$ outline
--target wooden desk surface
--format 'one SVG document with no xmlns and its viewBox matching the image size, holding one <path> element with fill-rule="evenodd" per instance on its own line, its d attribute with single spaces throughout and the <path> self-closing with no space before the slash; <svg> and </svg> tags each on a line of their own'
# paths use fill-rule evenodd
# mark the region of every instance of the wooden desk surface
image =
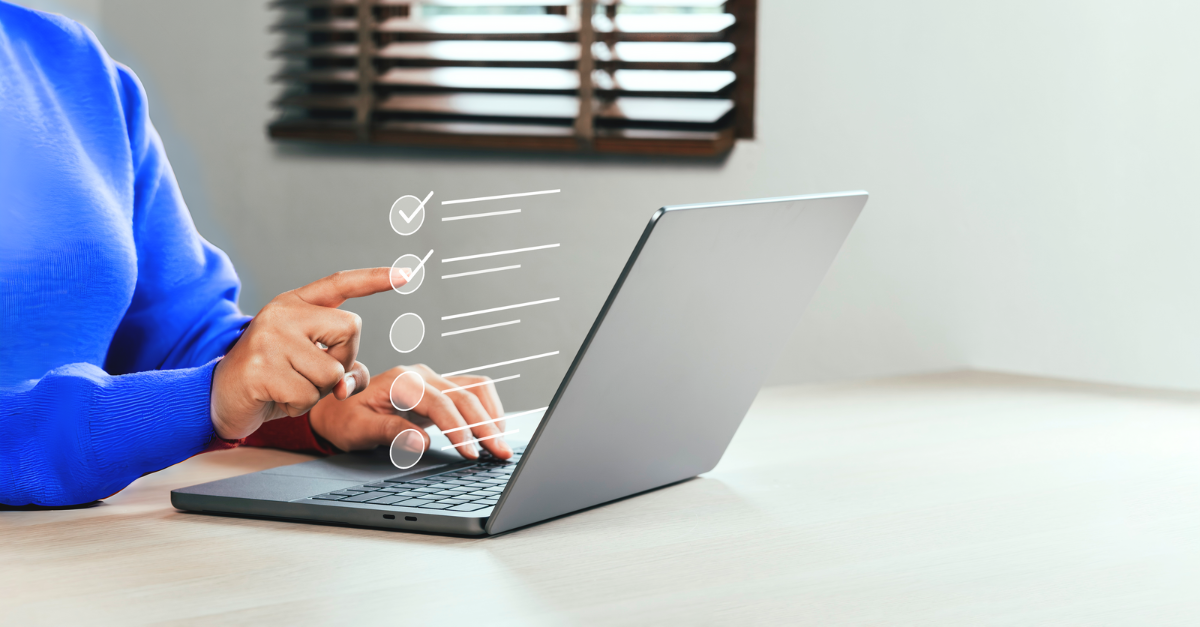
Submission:
<svg viewBox="0 0 1200 627">
<path fill-rule="evenodd" d="M 849 384 L 768 389 L 761 394 L 720 466 L 706 477 L 497 538 L 467 539 L 186 514 L 169 507 L 169 489 L 302 460 L 298 454 L 248 449 L 206 455 L 143 479 L 102 505 L 81 511 L 0 511 L 0 622 L 15 624 L 197 622 L 346 623 L 374 617 L 376 624 L 466 623 L 509 624 L 1197 624 L 1200 616 L 1200 397 L 975 373 L 966 373 Z"/>
</svg>

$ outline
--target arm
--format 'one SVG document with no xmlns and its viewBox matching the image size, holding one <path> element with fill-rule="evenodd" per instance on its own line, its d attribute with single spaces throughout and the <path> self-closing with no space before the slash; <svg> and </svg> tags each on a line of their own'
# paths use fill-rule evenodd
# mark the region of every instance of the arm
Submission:
<svg viewBox="0 0 1200 627">
<path fill-rule="evenodd" d="M 157 137 L 146 115 L 144 97 L 131 73 L 114 65 L 88 32 L 71 22 L 0 3 L 0 37 L 7 46 L 0 50 L 0 90 L 15 96 L 0 101 L 4 119 L 0 124 L 0 208 L 6 233 L 23 232 L 27 239 L 21 245 L 51 251 L 41 255 L 7 244 L 0 270 L 7 310 L 2 319 L 5 342 L 3 362 L 6 377 L 0 385 L 0 503 L 54 505 L 86 503 L 112 494 L 141 475 L 164 468 L 204 449 L 214 436 L 209 400 L 214 358 L 236 335 L 244 320 L 233 305 L 237 281 L 223 255 L 200 240 L 186 214 Z M 85 309 L 104 298 L 112 310 L 56 321 L 55 313 L 72 306 Z M 85 220 L 67 231 L 65 243 L 56 240 L 55 220 Z M 170 310 L 154 311 L 149 305 L 156 298 L 170 299 Z M 13 362 L 37 363 L 36 371 L 14 367 Z M 157 330 L 135 321 L 158 319 Z M 134 264 L 140 264 L 144 281 L 139 283 Z M 154 263 L 168 267 L 156 276 Z M 99 273 L 88 264 L 101 259 Z M 40 263 L 60 264 L 40 271 Z M 40 363 L 39 352 L 54 358 Z M 128 313 L 131 324 L 119 324 Z M 99 366 L 111 363 L 111 374 Z"/>
<path fill-rule="evenodd" d="M 105 290 L 126 307 L 107 332 L 100 326 L 79 331 L 91 334 L 77 344 L 108 347 L 102 371 L 99 356 L 71 359 L 70 339 L 60 333 L 77 331 L 76 327 L 44 325 L 49 331 L 25 339 L 28 346 L 69 346 L 60 352 L 69 359 L 49 363 L 33 380 L 7 380 L 0 389 L 0 504 L 72 505 L 107 497 L 144 474 L 165 468 L 204 450 L 215 438 L 211 396 L 216 358 L 237 338 L 247 320 L 236 308 L 237 279 L 226 257 L 199 237 L 184 206 L 160 142 L 146 114 L 144 95 L 132 73 L 111 63 L 90 39 L 71 31 L 74 45 L 87 38 L 73 66 L 97 65 L 72 74 L 59 96 L 66 111 L 86 110 L 87 116 L 63 117 L 64 134 L 89 138 L 82 145 L 86 180 L 55 180 L 48 175 L 30 182 L 0 167 L 0 192 L 31 186 L 23 204 L 4 202 L 4 210 L 37 213 L 41 203 L 57 211 L 64 198 L 56 184 L 75 185 L 111 206 L 107 221 L 96 221 L 96 241 L 111 247 L 113 259 L 137 263 L 127 293 L 107 275 L 90 277 L 84 259 L 78 260 L 78 285 L 42 286 L 30 281 L 5 282 L 9 289 L 57 289 L 60 295 L 76 289 Z M 60 143 L 38 144 L 48 131 L 33 128 L 28 139 L 42 162 L 62 158 Z M 252 416 L 242 421 L 248 435 L 260 424 Z M 34 15 L 30 20 L 40 28 L 51 20 Z M 23 299 L 28 307 L 38 307 L 38 299 Z M 19 359 L 23 354 L 16 349 L 5 358 Z M 0 151 L 0 156 L 18 158 L 18 153 Z M 52 52 L 39 52 L 58 63 Z M 292 403 L 302 414 L 308 407 Z"/>
<path fill-rule="evenodd" d="M 72 364 L 51 371 L 27 389 L 0 392 L 0 498 L 0 503 L 15 505 L 66 505 L 87 503 L 113 494 L 144 474 L 165 468 L 204 450 L 213 437 L 213 426 L 209 416 L 209 392 L 213 368 L 211 363 L 195 368 L 146 372 L 112 377 L 92 364 Z"/>
<path fill-rule="evenodd" d="M 132 226 L 137 257 L 137 282 L 130 306 L 116 331 L 104 367 L 112 375 L 153 370 L 197 367 L 225 354 L 250 320 L 236 306 L 241 284 L 227 256 L 200 236 L 195 228 L 158 135 L 148 117 L 145 96 L 140 84 L 129 69 L 116 65 L 134 169 Z"/>
<path fill-rule="evenodd" d="M 145 95 L 135 76 L 128 69 L 118 66 L 135 174 L 133 223 L 138 261 L 138 281 L 131 304 L 116 333 L 107 358 L 106 369 L 115 374 L 190 367 L 203 364 L 227 352 L 251 319 L 236 307 L 241 284 L 227 256 L 200 236 L 192 221 L 158 135 L 147 115 Z M 239 444 L 329 454 L 337 451 L 313 433 L 306 415 L 264 423 L 259 431 L 242 440 L 223 440 L 216 437 L 206 450 L 230 448 Z"/>
</svg>

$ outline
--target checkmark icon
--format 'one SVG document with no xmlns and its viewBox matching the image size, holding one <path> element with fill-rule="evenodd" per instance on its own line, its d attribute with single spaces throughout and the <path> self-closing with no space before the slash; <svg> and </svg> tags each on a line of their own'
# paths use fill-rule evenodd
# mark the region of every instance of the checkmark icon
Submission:
<svg viewBox="0 0 1200 627">
<path fill-rule="evenodd" d="M 406 282 L 411 280 L 421 269 L 426 261 L 427 261 L 434 251 L 431 249 L 423 259 L 421 259 L 417 266 L 409 272 L 405 272 L 404 268 L 398 269 L 398 273 L 404 278 Z"/>
<path fill-rule="evenodd" d="M 410 195 L 402 196 L 393 203 L 389 217 L 392 228 L 398 234 L 407 236 L 415 233 L 422 225 L 425 219 L 425 207 L 434 194 L 433 190 L 423 199 Z"/>
<path fill-rule="evenodd" d="M 404 219 L 406 223 L 411 223 L 418 213 L 419 212 L 424 210 L 425 205 L 432 196 L 434 192 L 432 190 L 420 203 L 417 207 L 412 210 L 411 214 L 405 214 L 403 210 L 398 208 L 397 211 L 402 219 Z"/>
</svg>

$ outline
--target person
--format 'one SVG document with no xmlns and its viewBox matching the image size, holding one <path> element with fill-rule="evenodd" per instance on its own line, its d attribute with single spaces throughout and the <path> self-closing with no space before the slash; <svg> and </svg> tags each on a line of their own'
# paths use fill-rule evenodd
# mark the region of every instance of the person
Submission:
<svg viewBox="0 0 1200 627">
<path fill-rule="evenodd" d="M 278 296 L 251 319 L 238 310 L 239 280 L 228 258 L 197 233 L 149 114 L 145 92 L 132 70 L 113 61 L 88 29 L 65 18 L 0 2 L 0 339 L 0 503 L 12 506 L 62 506 L 88 503 L 113 495 L 141 476 L 207 451 L 247 444 L 321 453 L 367 449 L 386 444 L 414 425 L 392 407 L 388 389 L 399 374 L 414 370 L 424 379 L 425 391 L 414 411 L 444 430 L 471 425 L 471 429 L 446 434 L 465 458 L 479 457 L 473 439 L 499 435 L 503 410 L 493 385 L 482 377 L 441 377 L 425 366 L 398 367 L 374 378 L 356 358 L 362 322 L 357 315 L 337 308 L 346 300 L 393 289 L 388 267 L 340 272 Z M 498 437 L 480 442 L 493 456 L 510 458 L 511 449 Z"/>
</svg>

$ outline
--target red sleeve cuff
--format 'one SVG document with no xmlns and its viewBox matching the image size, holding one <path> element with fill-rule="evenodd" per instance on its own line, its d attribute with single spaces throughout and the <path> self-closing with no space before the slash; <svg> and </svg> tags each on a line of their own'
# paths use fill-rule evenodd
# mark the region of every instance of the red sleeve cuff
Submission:
<svg viewBox="0 0 1200 627">
<path fill-rule="evenodd" d="M 314 432 L 307 413 L 300 416 L 282 418 L 264 423 L 256 432 L 245 438 L 238 440 L 228 440 L 215 436 L 204 452 L 230 449 L 242 445 L 286 450 L 290 451 L 330 455 L 342 452 Z"/>
</svg>

